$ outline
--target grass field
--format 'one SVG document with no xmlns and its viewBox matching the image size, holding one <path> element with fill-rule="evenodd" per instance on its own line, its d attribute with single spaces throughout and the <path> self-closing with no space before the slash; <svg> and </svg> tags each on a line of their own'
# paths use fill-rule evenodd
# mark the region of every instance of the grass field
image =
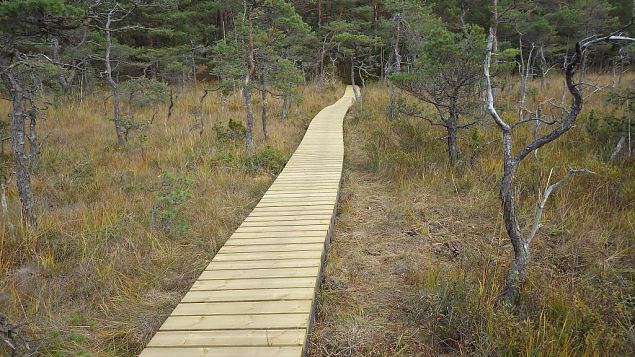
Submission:
<svg viewBox="0 0 635 357">
<path fill-rule="evenodd" d="M 317 321 L 312 334 L 311 356 L 448 356 L 467 355 L 490 356 L 625 356 L 635 354 L 635 173 L 632 159 L 608 160 L 617 138 L 608 128 L 611 122 L 624 115 L 624 109 L 606 103 L 606 91 L 589 98 L 575 128 L 556 142 L 538 151 L 538 158 L 530 157 L 522 164 L 517 180 L 521 222 L 523 229 L 531 223 L 538 195 L 545 187 L 553 167 L 551 182 L 562 176 L 568 166 L 589 168 L 597 174 L 575 176 L 554 193 L 547 205 L 542 228 L 532 245 L 531 263 L 519 306 L 513 310 L 498 299 L 513 252 L 503 227 L 497 185 L 502 172 L 499 135 L 489 116 L 475 129 L 463 131 L 460 136 L 461 158 L 458 169 L 448 169 L 444 132 L 421 121 L 406 118 L 387 122 L 388 89 L 380 82 L 367 89 L 364 113 L 356 107 L 345 124 L 346 160 L 340 207 L 320 294 Z M 542 90 L 538 81 L 532 83 L 530 102 L 561 97 L 562 78 L 553 77 Z M 507 120 L 514 119 L 517 88 L 510 85 L 500 90 L 498 106 Z M 533 123 L 517 134 L 516 149 L 533 136 Z M 593 76 L 599 83 L 611 84 L 611 76 Z M 631 85 L 632 75 L 623 85 Z"/>
<path fill-rule="evenodd" d="M 614 126 L 625 110 L 607 103 L 605 91 L 590 98 L 574 129 L 524 162 L 517 178 L 521 222 L 529 224 L 537 199 L 553 169 L 552 180 L 562 176 L 568 166 L 589 168 L 597 174 L 576 176 L 554 193 L 545 210 L 544 225 L 533 245 L 530 267 L 520 304 L 515 310 L 500 304 L 498 296 L 511 256 L 511 246 L 502 226 L 497 189 L 501 163 L 498 133 L 487 115 L 479 126 L 460 132 L 460 163 L 456 169 L 448 168 L 444 132 L 415 119 L 403 118 L 390 122 L 385 118 L 389 92 L 383 83 L 374 83 L 365 90 L 364 111 L 354 108 L 345 121 L 346 160 L 339 212 L 319 299 L 318 317 L 311 339 L 311 356 L 562 355 L 632 355 L 635 351 L 635 172 L 632 158 L 608 159 L 619 135 Z M 211 258 L 256 203 L 291 154 L 313 115 L 342 95 L 342 85 L 318 93 L 313 86 L 305 86 L 286 120 L 279 118 L 279 104 L 270 98 L 270 140 L 265 143 L 257 120 L 255 155 L 245 155 L 241 123 L 244 117 L 239 92 L 230 97 L 226 111 L 215 94 L 208 96 L 205 131 L 200 136 L 195 113 L 201 91 L 177 90 L 176 105 L 171 119 L 162 106 L 152 123 L 132 133 L 126 148 L 116 146 L 106 93 L 52 106 L 39 126 L 42 145 L 34 182 L 39 218 L 37 226 L 24 229 L 18 222 L 19 205 L 12 181 L 8 183 L 9 217 L 3 217 L 0 241 L 0 309 L 44 355 L 132 356 L 138 353 Z M 543 89 L 536 80 L 527 99 L 530 103 L 561 95 L 561 77 L 550 78 Z M 507 119 L 514 118 L 517 89 L 510 82 L 499 91 L 499 107 Z M 533 126 L 518 133 L 516 145 L 533 137 Z M 141 123 L 154 114 L 149 108 L 135 113 Z M 0 115 L 6 117 L 10 103 L 0 102 Z M 597 76 L 598 81 L 609 85 L 611 76 Z"/>
<path fill-rule="evenodd" d="M 131 133 L 127 147 L 117 147 L 107 94 L 95 94 L 78 101 L 71 100 L 52 107 L 45 112 L 47 119 L 39 123 L 39 133 L 42 144 L 38 167 L 33 178 L 39 223 L 25 230 L 18 224 L 19 202 L 12 182 L 8 183 L 9 218 L 4 216 L 0 239 L 0 311 L 8 316 L 10 323 L 24 324 L 19 330 L 45 355 L 133 356 L 137 354 L 218 250 L 264 193 L 299 142 L 310 120 L 320 109 L 336 100 L 343 93 L 343 86 L 331 87 L 321 94 L 309 86 L 300 89 L 300 99 L 293 102 L 288 119 L 279 118 L 280 104 L 269 98 L 269 142 L 263 140 L 259 119 L 260 107 L 256 101 L 256 151 L 253 156 L 245 155 L 242 125 L 229 124 L 229 120 L 244 123 L 243 103 L 239 92 L 230 97 L 225 111 L 217 95 L 211 92 L 206 101 L 205 131 L 200 136 L 195 115 L 201 91 L 175 88 L 176 104 L 171 118 L 167 119 L 167 105 L 161 107 L 151 125 Z M 152 118 L 151 109 L 136 112 L 139 123 Z M 7 117 L 10 102 L 0 102 L 0 116 Z M 10 146 L 5 144 L 4 152 L 10 152 Z"/>
</svg>

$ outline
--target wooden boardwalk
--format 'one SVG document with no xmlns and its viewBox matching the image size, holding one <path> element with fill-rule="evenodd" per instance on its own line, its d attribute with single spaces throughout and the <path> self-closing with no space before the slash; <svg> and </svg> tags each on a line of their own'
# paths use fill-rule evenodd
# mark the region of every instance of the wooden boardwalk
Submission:
<svg viewBox="0 0 635 357">
<path fill-rule="evenodd" d="M 332 230 L 340 185 L 344 151 L 342 125 L 343 119 L 353 100 L 352 88 L 348 86 L 343 97 L 334 104 L 323 109 L 312 121 L 302 141 L 282 172 L 246 219 L 220 250 L 148 344 L 140 356 L 203 356 L 234 357 L 302 356 L 306 351 L 308 334 L 314 315 L 314 301 L 320 280 L 321 269 Z"/>
</svg>

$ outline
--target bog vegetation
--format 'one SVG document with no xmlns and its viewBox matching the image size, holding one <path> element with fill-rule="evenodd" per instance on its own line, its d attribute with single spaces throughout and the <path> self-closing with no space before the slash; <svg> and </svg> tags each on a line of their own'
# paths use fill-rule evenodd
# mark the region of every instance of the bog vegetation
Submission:
<svg viewBox="0 0 635 357">
<path fill-rule="evenodd" d="M 8 0 L 0 2 L 0 207 L 0 355 L 136 355 L 200 272 L 281 170 L 315 113 L 341 95 L 343 84 L 352 84 L 357 103 L 346 124 L 347 170 L 333 249 L 330 255 L 312 347 L 312 355 L 630 355 L 635 352 L 634 209 L 632 126 L 633 110 L 633 3 L 629 0 L 512 1 L 504 0 L 435 1 L 279 0 L 215 1 Z"/>
</svg>

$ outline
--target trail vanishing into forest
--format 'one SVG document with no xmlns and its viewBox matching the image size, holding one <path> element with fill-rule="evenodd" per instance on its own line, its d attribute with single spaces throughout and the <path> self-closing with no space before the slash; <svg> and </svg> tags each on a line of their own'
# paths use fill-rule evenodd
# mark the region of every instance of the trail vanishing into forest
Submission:
<svg viewBox="0 0 635 357">
<path fill-rule="evenodd" d="M 342 98 L 318 113 L 311 123 L 301 143 L 283 170 L 252 212 L 228 240 L 161 327 L 141 356 L 273 356 L 300 356 L 305 354 L 308 332 L 314 316 L 314 302 L 320 279 L 320 274 L 333 225 L 343 165 L 343 119 L 354 100 L 352 87 L 348 86 Z"/>
</svg>

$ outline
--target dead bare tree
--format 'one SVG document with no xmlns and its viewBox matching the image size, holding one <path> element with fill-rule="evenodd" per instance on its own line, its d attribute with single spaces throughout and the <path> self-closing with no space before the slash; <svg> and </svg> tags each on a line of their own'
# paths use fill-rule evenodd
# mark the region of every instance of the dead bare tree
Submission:
<svg viewBox="0 0 635 357">
<path fill-rule="evenodd" d="M 533 151 L 556 140 L 572 127 L 582 108 L 584 98 L 580 89 L 581 84 L 574 81 L 574 74 L 583 62 L 585 51 L 598 44 L 615 41 L 635 41 L 635 39 L 622 35 L 625 28 L 605 36 L 594 36 L 576 43 L 572 56 L 565 63 L 565 85 L 572 99 L 569 109 L 562 109 L 565 113 L 564 117 L 557 121 L 549 121 L 539 117 L 520 119 L 514 123 L 509 123 L 503 120 L 496 109 L 493 94 L 490 67 L 493 54 L 494 37 L 496 30 L 491 27 L 487 43 L 487 49 L 484 64 L 484 74 L 486 90 L 485 104 L 487 109 L 502 133 L 503 175 L 500 184 L 500 197 L 502 205 L 504 224 L 514 250 L 514 259 L 507 275 L 502 295 L 503 300 L 512 303 L 518 303 L 520 295 L 520 289 L 525 279 L 526 267 L 529 259 L 530 245 L 531 241 L 540 227 L 540 219 L 544 205 L 551 192 L 560 185 L 562 181 L 557 182 L 556 186 L 548 186 L 538 208 L 531 231 L 526 235 L 521 231 L 516 210 L 516 200 L 514 196 L 514 177 L 521 162 Z M 521 125 L 532 121 L 537 121 L 551 125 L 560 124 L 543 135 L 539 136 L 515 153 L 512 146 L 514 129 Z M 569 169 L 569 174 L 578 171 Z"/>
<path fill-rule="evenodd" d="M 625 128 L 626 133 L 623 134 L 618 141 L 610 157 L 610 161 L 613 161 L 620 157 L 625 146 L 627 150 L 627 157 L 630 158 L 632 153 L 632 130 L 631 107 L 632 100 L 635 100 L 635 90 L 632 86 L 626 89 L 622 89 L 613 87 L 609 91 L 609 98 L 608 102 L 616 106 L 624 106 L 625 110 L 625 117 L 626 119 Z M 632 84 L 635 84 L 634 80 Z"/>
<path fill-rule="evenodd" d="M 253 107 L 251 99 L 252 83 L 254 77 L 256 73 L 255 50 L 254 45 L 254 31 L 253 27 L 254 15 L 254 9 L 261 5 L 262 1 L 255 1 L 251 6 L 247 5 L 245 7 L 245 16 L 248 21 L 247 52 L 247 58 L 248 70 L 244 79 L 244 84 L 242 88 L 243 99 L 247 113 L 246 138 L 246 145 L 247 151 L 250 155 L 254 152 L 255 148 L 253 137 L 253 132 L 254 118 Z"/>
<path fill-rule="evenodd" d="M 394 61 L 393 63 L 387 62 L 385 72 L 387 76 L 394 72 L 401 72 L 401 67 L 402 57 L 400 51 L 402 32 L 408 29 L 409 25 L 400 13 L 395 13 L 392 18 L 391 21 L 394 27 L 394 38 L 393 49 Z M 390 101 L 388 113 L 388 120 L 394 120 L 396 113 L 396 92 L 394 83 L 391 81 L 389 85 L 390 89 Z"/>
<path fill-rule="evenodd" d="M 67 51 L 71 58 L 66 61 L 62 60 L 62 49 L 59 38 L 54 38 L 51 40 L 52 50 L 52 60 L 60 66 L 60 70 L 58 74 L 58 83 L 62 92 L 62 97 L 66 97 L 70 92 L 78 73 L 84 73 L 85 69 L 85 65 L 89 59 L 89 55 L 78 55 L 79 50 L 86 42 L 88 31 L 84 26 L 77 33 L 78 38 L 73 40 L 79 41 L 76 45 L 72 46 L 71 45 Z"/>
<path fill-rule="evenodd" d="M 204 131 L 205 118 L 204 101 L 208 94 L 210 90 L 206 89 L 204 89 L 203 95 L 200 97 L 199 102 L 199 135 L 203 136 L 202 135 Z"/>
<path fill-rule="evenodd" d="M 125 135 L 120 116 L 120 95 L 119 80 L 114 74 L 119 64 L 119 62 L 112 58 L 113 44 L 113 34 L 131 29 L 139 26 L 117 26 L 132 14 L 136 7 L 134 2 L 131 7 L 127 8 L 117 1 L 109 2 L 96 1 L 93 5 L 88 8 L 88 16 L 92 21 L 91 26 L 102 32 L 105 37 L 106 42 L 104 50 L 104 60 L 105 69 L 104 73 L 112 93 L 113 103 L 113 118 L 118 145 L 125 145 Z"/>
<path fill-rule="evenodd" d="M 518 62 L 518 68 L 520 76 L 520 85 L 518 102 L 519 106 L 519 119 L 523 120 L 526 113 L 525 105 L 527 93 L 527 88 L 531 79 L 533 75 L 533 61 L 535 57 L 534 53 L 535 45 L 532 41 L 529 48 L 529 52 L 526 58 L 523 53 L 522 33 L 519 32 L 519 38 L 520 62 Z"/>
</svg>

